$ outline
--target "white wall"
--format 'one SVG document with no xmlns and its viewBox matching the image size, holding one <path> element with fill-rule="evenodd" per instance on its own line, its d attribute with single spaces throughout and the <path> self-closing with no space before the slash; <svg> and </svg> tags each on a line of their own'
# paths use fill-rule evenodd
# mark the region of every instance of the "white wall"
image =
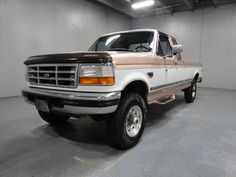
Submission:
<svg viewBox="0 0 236 177">
<path fill-rule="evenodd" d="M 21 89 L 24 85 L 24 69 L 23 62 L 28 56 L 46 53 L 64 52 L 68 51 L 85 50 L 91 45 L 98 36 L 104 33 L 120 30 L 129 29 L 130 20 L 126 17 L 83 0 L 0 0 L 0 97 L 19 95 Z"/>
<path fill-rule="evenodd" d="M 0 0 L 0 98 L 10 96 L 19 95 L 21 89 L 24 85 L 24 69 L 23 62 L 28 56 L 46 53 L 64 52 L 68 51 L 85 50 L 89 47 L 96 37 L 104 33 L 121 30 L 130 29 L 130 20 L 126 17 L 83 0 Z M 183 56 L 189 59 L 197 59 L 203 62 L 204 66 L 204 86 L 219 88 L 236 89 L 236 59 L 235 55 L 236 47 L 236 4 L 233 5 L 223 6 L 216 9 L 212 8 L 205 9 L 192 12 L 179 13 L 172 15 L 166 15 L 141 19 L 132 21 L 132 28 L 155 28 L 173 35 L 179 39 L 179 42 L 184 44 L 185 50 Z"/>
<path fill-rule="evenodd" d="M 189 12 L 179 13 L 172 15 L 165 15 L 140 19 L 138 20 L 133 20 L 131 27 L 134 28 L 154 28 L 177 37 L 178 41 L 184 45 L 184 50 L 183 57 L 192 60 L 198 60 L 202 62 L 204 66 L 204 78 L 203 86 L 217 88 L 236 89 L 236 4 L 224 6 L 216 8 L 210 8 Z"/>
</svg>

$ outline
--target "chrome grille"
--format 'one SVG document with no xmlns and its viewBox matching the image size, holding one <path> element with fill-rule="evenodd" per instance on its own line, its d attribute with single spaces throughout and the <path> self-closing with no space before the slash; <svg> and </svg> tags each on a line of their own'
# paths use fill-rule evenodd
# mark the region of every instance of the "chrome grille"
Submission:
<svg viewBox="0 0 236 177">
<path fill-rule="evenodd" d="M 28 79 L 30 84 L 33 85 L 51 86 L 54 87 L 60 87 L 75 88 L 77 85 L 77 81 L 78 65 L 76 64 L 42 64 L 38 65 L 29 65 L 28 68 Z"/>
</svg>

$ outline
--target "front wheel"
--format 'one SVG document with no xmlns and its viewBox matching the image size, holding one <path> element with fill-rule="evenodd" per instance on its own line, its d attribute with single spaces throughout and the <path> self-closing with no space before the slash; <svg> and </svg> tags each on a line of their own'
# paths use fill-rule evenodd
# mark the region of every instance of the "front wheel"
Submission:
<svg viewBox="0 0 236 177">
<path fill-rule="evenodd" d="M 187 103 L 191 103 L 194 102 L 195 98 L 196 98 L 197 90 L 197 85 L 195 81 L 193 81 L 190 87 L 186 88 L 184 91 L 185 100 Z"/>
<path fill-rule="evenodd" d="M 135 93 L 125 93 L 127 94 L 123 95 L 118 108 L 115 114 L 108 122 L 108 134 L 111 145 L 118 149 L 127 149 L 132 147 L 136 145 L 140 138 L 144 130 L 146 113 L 147 112 L 146 105 L 143 98 L 139 94 Z"/>
<path fill-rule="evenodd" d="M 38 111 L 40 116 L 43 120 L 47 122 L 51 125 L 56 126 L 54 125 L 59 125 L 64 123 L 71 117 L 65 116 L 64 116 L 52 113 L 48 113 L 40 111 Z"/>
</svg>

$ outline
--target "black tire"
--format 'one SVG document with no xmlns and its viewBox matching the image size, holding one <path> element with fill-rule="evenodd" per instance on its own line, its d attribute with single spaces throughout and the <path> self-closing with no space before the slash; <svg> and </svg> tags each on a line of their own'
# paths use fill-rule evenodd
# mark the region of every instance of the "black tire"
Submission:
<svg viewBox="0 0 236 177">
<path fill-rule="evenodd" d="M 51 125 L 56 126 L 54 125 L 59 125 L 64 123 L 71 117 L 65 116 L 64 116 L 52 113 L 48 113 L 40 111 L 38 111 L 40 116 L 43 120 L 47 122 Z"/>
<path fill-rule="evenodd" d="M 117 110 L 113 116 L 108 119 L 107 127 L 108 131 L 108 135 L 110 144 L 115 148 L 120 149 L 127 149 L 132 147 L 135 146 L 138 142 L 144 130 L 145 124 L 145 120 L 147 109 L 143 97 L 136 93 L 127 93 L 122 96 L 122 97 Z M 129 136 L 131 128 L 128 129 L 127 127 L 131 127 L 132 122 L 129 126 L 127 122 L 129 118 L 130 119 L 134 119 L 131 121 L 133 122 L 133 126 L 136 126 L 137 130 L 135 135 L 134 133 L 133 136 Z M 133 111 L 138 111 L 138 116 L 137 116 L 136 112 Z M 130 116 L 128 116 L 127 118 L 128 112 Z M 136 118 L 132 117 L 136 115 Z"/>
<path fill-rule="evenodd" d="M 196 80 L 194 80 L 191 85 L 191 86 L 185 89 L 184 91 L 185 101 L 188 103 L 193 103 L 196 97 L 197 91 L 197 85 L 195 81 Z"/>
</svg>

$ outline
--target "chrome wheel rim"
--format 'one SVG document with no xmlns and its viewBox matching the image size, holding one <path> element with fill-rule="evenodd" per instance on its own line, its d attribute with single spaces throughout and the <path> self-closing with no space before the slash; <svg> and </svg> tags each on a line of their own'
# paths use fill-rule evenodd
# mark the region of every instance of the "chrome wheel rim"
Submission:
<svg viewBox="0 0 236 177">
<path fill-rule="evenodd" d="M 138 106 L 134 106 L 130 108 L 126 117 L 126 127 L 125 125 L 126 132 L 129 137 L 133 137 L 137 135 L 138 134 L 140 130 L 142 125 L 142 121 L 143 117 L 141 108 Z"/>
<path fill-rule="evenodd" d="M 197 87 L 196 89 L 196 84 L 193 84 L 192 93 L 192 97 L 195 98 L 196 94 Z"/>
</svg>

